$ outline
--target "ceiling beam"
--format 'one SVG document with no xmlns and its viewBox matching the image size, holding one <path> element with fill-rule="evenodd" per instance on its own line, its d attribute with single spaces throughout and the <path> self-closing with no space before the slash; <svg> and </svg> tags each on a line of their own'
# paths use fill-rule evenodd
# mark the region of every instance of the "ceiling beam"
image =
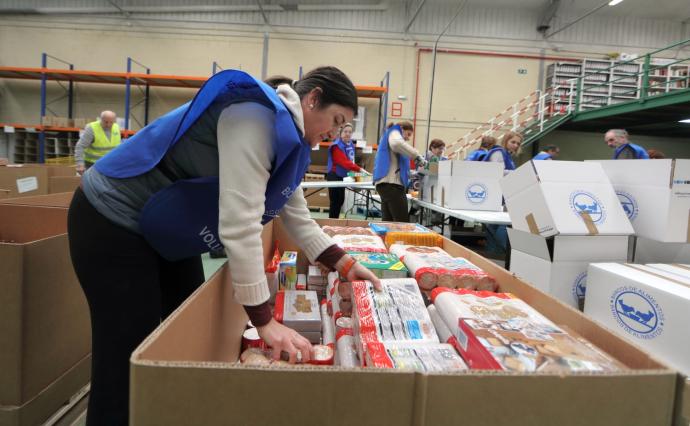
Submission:
<svg viewBox="0 0 690 426">
<path fill-rule="evenodd" d="M 259 8 L 261 14 L 265 24 L 269 26 L 271 25 L 269 20 L 265 12 L 262 3 L 261 5 L 261 0 L 257 0 L 257 4 Z"/>
<path fill-rule="evenodd" d="M 427 0 L 421 0 L 415 11 L 408 22 L 403 31 L 405 33 L 407 33 L 419 14 L 422 8 L 425 4 Z"/>
<path fill-rule="evenodd" d="M 595 7 L 586 13 L 560 28 L 550 33 L 544 35 L 544 37 L 548 39 L 554 35 L 559 33 L 576 24 L 582 20 L 586 18 L 595 13 L 601 9 L 608 6 L 609 0 L 607 0 L 600 5 Z"/>
<path fill-rule="evenodd" d="M 551 28 L 551 22 L 557 13 L 562 1 L 563 0 L 548 0 L 541 14 L 537 27 L 537 31 L 545 35 L 547 31 Z"/>
</svg>

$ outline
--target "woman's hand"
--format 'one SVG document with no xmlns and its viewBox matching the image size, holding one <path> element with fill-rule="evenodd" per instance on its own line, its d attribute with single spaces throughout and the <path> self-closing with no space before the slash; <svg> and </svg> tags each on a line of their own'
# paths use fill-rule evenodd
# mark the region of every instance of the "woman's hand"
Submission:
<svg viewBox="0 0 690 426">
<path fill-rule="evenodd" d="M 268 346 L 272 348 L 272 352 L 271 356 L 275 360 L 281 359 L 281 352 L 287 353 L 289 357 L 288 361 L 292 364 L 297 363 L 308 363 L 312 357 L 312 346 L 309 341 L 294 330 L 278 322 L 273 318 L 265 325 L 257 328 L 259 335 Z M 299 351 L 302 355 L 297 355 Z"/>
<path fill-rule="evenodd" d="M 348 282 L 359 280 L 366 280 L 371 281 L 377 291 L 381 291 L 382 289 L 381 283 L 378 277 L 369 270 L 357 262 L 355 262 L 350 269 L 346 271 L 345 277 Z M 349 255 L 344 255 L 336 264 L 336 270 L 341 271 L 354 259 Z"/>
</svg>

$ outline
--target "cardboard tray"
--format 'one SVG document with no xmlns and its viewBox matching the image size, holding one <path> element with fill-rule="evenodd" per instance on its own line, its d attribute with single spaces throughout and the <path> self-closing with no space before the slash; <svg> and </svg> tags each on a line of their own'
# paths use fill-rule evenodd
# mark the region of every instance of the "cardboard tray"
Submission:
<svg viewBox="0 0 690 426">
<path fill-rule="evenodd" d="M 496 277 L 501 290 L 514 293 L 550 319 L 579 333 L 629 367 L 630 371 L 612 374 L 586 374 L 560 375 L 475 371 L 441 374 L 426 374 L 389 370 L 294 367 L 289 369 L 248 368 L 235 364 L 246 317 L 243 308 L 232 301 L 228 266 L 223 268 L 189 298 L 134 351 L 131 358 L 130 421 L 131 425 L 241 424 L 270 425 L 456 425 L 460 424 L 505 425 L 679 425 L 683 382 L 682 377 L 633 345 L 604 329 L 575 310 L 542 293 L 484 258 L 445 238 L 443 249 L 456 256 L 463 256 Z M 265 262 L 271 257 L 273 241 L 280 240 L 282 250 L 299 250 L 287 235 L 281 220 L 277 219 L 263 229 Z M 366 221 L 318 220 L 321 225 L 366 226 Z M 301 255 L 299 269 L 305 270 L 306 260 Z"/>
</svg>

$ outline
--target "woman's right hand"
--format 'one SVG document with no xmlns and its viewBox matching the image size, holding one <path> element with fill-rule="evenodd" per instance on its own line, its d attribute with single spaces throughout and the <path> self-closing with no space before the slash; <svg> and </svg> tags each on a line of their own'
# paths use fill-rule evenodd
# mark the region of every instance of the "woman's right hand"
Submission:
<svg viewBox="0 0 690 426">
<path fill-rule="evenodd" d="M 257 328 L 259 335 L 268 346 L 272 348 L 272 358 L 278 361 L 281 357 L 281 352 L 285 352 L 290 356 L 288 361 L 292 364 L 298 362 L 307 363 L 312 357 L 312 346 L 309 341 L 294 330 L 278 322 L 273 318 L 265 325 Z M 297 356 L 298 351 L 301 352 L 301 359 Z"/>
</svg>

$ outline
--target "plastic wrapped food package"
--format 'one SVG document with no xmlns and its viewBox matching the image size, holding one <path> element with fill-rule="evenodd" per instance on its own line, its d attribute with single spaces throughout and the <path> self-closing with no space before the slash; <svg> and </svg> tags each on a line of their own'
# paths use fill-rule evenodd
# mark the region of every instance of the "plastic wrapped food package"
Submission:
<svg viewBox="0 0 690 426">
<path fill-rule="evenodd" d="M 372 230 L 377 234 L 381 236 L 385 236 L 389 232 L 423 233 L 432 233 L 432 231 L 425 227 L 421 225 L 414 223 L 392 222 L 370 222 L 369 225 Z"/>
<path fill-rule="evenodd" d="M 427 310 L 434 326 L 440 341 L 443 343 L 451 343 L 454 337 L 449 328 L 438 312 L 435 305 L 431 305 L 427 306 Z"/>
<path fill-rule="evenodd" d="M 351 330 L 343 330 L 336 335 L 336 365 L 343 367 L 350 368 L 358 367 L 360 363 L 357 352 L 355 340 Z"/>
<path fill-rule="evenodd" d="M 444 343 L 436 344 L 410 345 L 412 344 L 391 343 L 369 342 L 367 346 L 365 366 L 376 368 L 390 368 L 412 370 L 423 372 L 433 372 L 467 370 L 467 366 L 452 346 Z"/>
<path fill-rule="evenodd" d="M 476 292 L 465 290 L 452 290 L 439 288 L 432 291 L 432 298 L 440 316 L 456 337 L 455 346 L 471 369 L 490 369 L 523 372 L 544 372 L 555 373 L 621 371 L 625 367 L 576 334 L 564 331 L 524 302 L 507 293 Z"/>
<path fill-rule="evenodd" d="M 437 233 L 403 232 L 388 232 L 385 236 L 385 244 L 389 247 L 394 244 L 403 244 L 419 246 L 428 246 L 443 247 L 443 237 Z"/>
<path fill-rule="evenodd" d="M 408 275 L 408 270 L 405 266 L 395 254 L 388 253 L 354 252 L 347 252 L 351 256 L 360 264 L 371 271 L 375 275 L 380 278 L 406 278 Z"/>
<path fill-rule="evenodd" d="M 336 235 L 332 237 L 334 242 L 345 251 L 360 252 L 368 252 L 387 253 L 388 251 L 380 237 L 369 235 Z"/>
<path fill-rule="evenodd" d="M 362 227 L 351 227 L 333 226 L 327 225 L 322 227 L 323 232 L 330 236 L 339 235 L 376 235 L 370 228 Z"/>
<path fill-rule="evenodd" d="M 351 283 L 353 294 L 353 329 L 356 339 L 360 359 L 363 360 L 366 349 L 366 344 L 370 342 L 395 342 L 438 343 L 439 341 L 430 318 L 426 309 L 418 286 L 414 279 L 381 279 L 382 291 L 375 291 L 372 284 L 367 281 L 356 281 Z"/>
<path fill-rule="evenodd" d="M 335 329 L 334 324 L 332 318 L 328 315 L 327 310 L 327 304 L 326 300 L 323 300 L 320 306 L 322 325 L 322 343 L 325 345 L 335 345 Z"/>
<path fill-rule="evenodd" d="M 442 249 L 437 247 L 414 246 L 395 244 L 390 247 L 392 253 L 398 255 L 418 282 L 421 288 L 425 290 L 430 290 L 438 286 L 452 288 L 464 288 L 476 290 L 485 290 L 494 291 L 497 287 L 495 279 L 480 268 L 463 258 L 454 258 Z"/>
</svg>

